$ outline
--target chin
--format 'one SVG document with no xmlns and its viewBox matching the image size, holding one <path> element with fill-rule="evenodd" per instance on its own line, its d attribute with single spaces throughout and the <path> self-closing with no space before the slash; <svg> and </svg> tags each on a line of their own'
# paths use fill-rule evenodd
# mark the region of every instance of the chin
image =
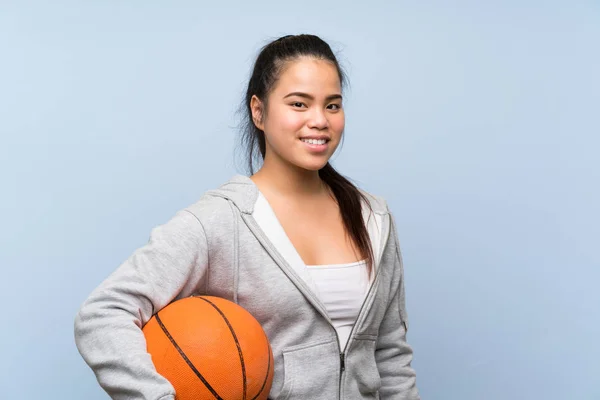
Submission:
<svg viewBox="0 0 600 400">
<path fill-rule="evenodd" d="M 321 162 L 300 163 L 296 164 L 298 167 L 308 171 L 318 171 L 322 169 L 326 165 L 329 160 L 327 159 L 328 160 L 320 161 Z"/>
</svg>

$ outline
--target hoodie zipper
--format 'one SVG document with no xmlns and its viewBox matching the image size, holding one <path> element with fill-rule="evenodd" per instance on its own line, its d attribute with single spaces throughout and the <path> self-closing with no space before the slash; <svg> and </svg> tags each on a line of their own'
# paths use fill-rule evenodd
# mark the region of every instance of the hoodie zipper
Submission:
<svg viewBox="0 0 600 400">
<path fill-rule="evenodd" d="M 345 360 L 347 352 L 348 347 L 352 340 L 352 337 L 355 331 L 359 321 L 363 314 L 363 310 L 367 303 L 371 303 L 370 300 L 372 296 L 373 289 L 377 283 L 377 279 L 379 275 L 380 268 L 378 268 L 376 272 L 372 283 L 362 304 L 355 322 L 348 337 L 348 339 L 342 352 L 341 347 L 339 344 L 339 336 L 338 339 L 338 344 L 340 351 L 340 376 L 338 388 L 338 399 L 341 399 L 342 393 L 342 382 L 343 374 L 345 371 Z M 336 332 L 337 337 L 337 332 L 333 326 L 332 326 Z"/>
<path fill-rule="evenodd" d="M 354 323 L 343 350 L 340 354 L 340 376 L 338 394 L 338 399 L 341 400 L 342 392 L 342 382 L 343 374 L 345 371 L 345 360 L 348 348 L 352 340 L 354 332 L 357 329 L 358 323 L 363 315 L 366 304 L 372 304 L 371 300 L 373 289 L 378 284 L 378 277 L 381 269 L 379 266 L 375 273 L 375 275 L 359 311 L 356 321 Z M 389 236 L 391 228 L 391 221 L 389 218 L 387 228 L 380 239 L 380 246 L 376 261 L 378 266 L 384 251 L 385 245 L 389 239 Z M 339 338 L 338 340 L 338 346 L 339 344 Z"/>
</svg>

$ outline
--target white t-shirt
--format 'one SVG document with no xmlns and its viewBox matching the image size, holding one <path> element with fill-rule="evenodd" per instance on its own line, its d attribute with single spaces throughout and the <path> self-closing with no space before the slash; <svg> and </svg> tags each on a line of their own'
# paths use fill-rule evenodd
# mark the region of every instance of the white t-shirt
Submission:
<svg viewBox="0 0 600 400">
<path fill-rule="evenodd" d="M 320 299 L 323 303 L 339 337 L 340 345 L 343 350 L 359 313 L 369 287 L 369 279 L 366 261 L 353 262 L 355 263 L 326 265 L 306 265 L 307 269 L 318 289 Z"/>
</svg>

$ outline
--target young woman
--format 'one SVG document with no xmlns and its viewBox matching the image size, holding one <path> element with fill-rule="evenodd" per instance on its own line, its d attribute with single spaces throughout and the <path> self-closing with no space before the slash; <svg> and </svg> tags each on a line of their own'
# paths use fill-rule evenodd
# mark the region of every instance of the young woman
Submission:
<svg viewBox="0 0 600 400">
<path fill-rule="evenodd" d="M 153 229 L 150 240 L 95 289 L 78 312 L 75 323 L 76 344 L 82 356 L 95 373 L 101 386 L 115 399 L 173 400 L 175 392 L 169 382 L 157 373 L 148 353 L 141 328 L 155 313 L 176 299 L 193 295 L 212 295 L 232 300 L 246 309 L 260 322 L 271 343 L 275 359 L 275 372 L 269 399 L 419 399 L 410 346 L 406 342 L 407 321 L 401 255 L 393 219 L 385 201 L 358 188 L 333 169 L 328 161 L 338 147 L 345 127 L 342 103 L 343 74 L 329 45 L 313 34 L 281 37 L 263 48 L 256 61 L 245 98 L 246 122 L 243 140 L 248 146 L 251 177 L 237 175 L 217 189 L 208 191 L 194 204 L 176 213 L 168 222 Z M 253 174 L 253 160 L 263 160 L 260 170 Z"/>
</svg>

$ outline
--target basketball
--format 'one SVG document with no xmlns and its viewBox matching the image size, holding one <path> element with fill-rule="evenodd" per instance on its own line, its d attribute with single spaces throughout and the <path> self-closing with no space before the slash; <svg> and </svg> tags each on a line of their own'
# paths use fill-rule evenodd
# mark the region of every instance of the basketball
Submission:
<svg viewBox="0 0 600 400">
<path fill-rule="evenodd" d="M 266 400 L 270 391 L 273 377 L 274 363 L 272 351 L 267 337 L 260 324 L 250 313 L 240 306 L 232 302 L 221 298 L 209 296 L 194 296 L 174 301 L 154 315 L 143 328 L 149 353 L 158 373 L 167 379 L 175 388 L 177 400 L 200 400 L 207 399 L 238 400 Z"/>
</svg>

